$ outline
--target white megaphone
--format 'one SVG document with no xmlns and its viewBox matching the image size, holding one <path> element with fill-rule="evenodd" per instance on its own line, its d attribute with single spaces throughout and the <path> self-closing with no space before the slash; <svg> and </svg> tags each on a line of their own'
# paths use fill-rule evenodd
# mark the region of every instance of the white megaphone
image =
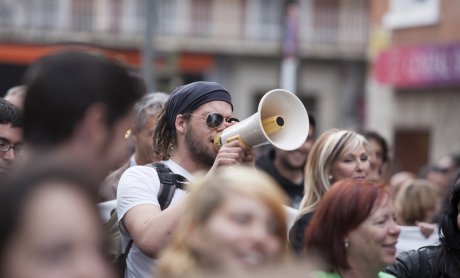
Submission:
<svg viewBox="0 0 460 278">
<path fill-rule="evenodd" d="M 274 89 L 265 94 L 259 103 L 257 112 L 250 117 L 240 122 L 225 129 L 214 137 L 214 148 L 218 151 L 223 144 L 236 140 L 238 140 L 247 147 L 250 148 L 270 143 L 278 149 L 287 150 L 293 150 L 299 148 L 307 139 L 309 128 L 309 121 L 307 112 L 304 106 L 297 96 L 290 92 L 282 89 Z"/>
</svg>

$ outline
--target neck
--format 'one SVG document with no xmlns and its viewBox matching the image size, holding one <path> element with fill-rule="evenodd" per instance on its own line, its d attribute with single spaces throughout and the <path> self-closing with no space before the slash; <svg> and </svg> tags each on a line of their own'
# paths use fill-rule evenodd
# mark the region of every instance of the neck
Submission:
<svg viewBox="0 0 460 278">
<path fill-rule="evenodd" d="M 170 158 L 172 160 L 190 173 L 193 173 L 199 171 L 205 171 L 205 172 L 209 171 L 211 167 L 202 163 L 193 160 L 191 156 L 186 152 L 179 149 L 177 149 L 175 154 Z"/>
<path fill-rule="evenodd" d="M 338 271 L 343 278 L 367 278 L 378 277 L 378 273 L 381 271 L 375 269 L 371 266 L 365 262 L 357 263 L 358 262 L 350 263 L 350 269 L 346 270 L 342 270 Z"/>
<path fill-rule="evenodd" d="M 275 157 L 273 163 L 280 175 L 289 180 L 293 183 L 298 184 L 299 184 L 303 181 L 304 177 L 304 173 L 302 169 L 294 169 L 286 167 L 280 160 Z"/>
</svg>

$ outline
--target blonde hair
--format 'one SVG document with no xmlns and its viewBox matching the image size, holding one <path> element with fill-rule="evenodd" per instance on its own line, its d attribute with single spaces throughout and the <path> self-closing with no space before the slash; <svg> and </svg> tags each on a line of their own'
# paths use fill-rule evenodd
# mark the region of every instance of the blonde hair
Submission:
<svg viewBox="0 0 460 278">
<path fill-rule="evenodd" d="M 266 174 L 253 168 L 239 166 L 218 168 L 214 173 L 208 174 L 197 181 L 191 186 L 192 190 L 186 200 L 186 206 L 185 213 L 182 218 L 170 243 L 160 257 L 157 267 L 157 275 L 161 277 L 184 277 L 192 272 L 201 272 L 203 267 L 200 263 L 200 256 L 199 251 L 194 249 L 189 242 L 188 238 L 193 227 L 199 225 L 204 225 L 209 220 L 211 216 L 227 198 L 228 192 L 234 192 L 255 198 L 262 201 L 272 212 L 277 221 L 275 234 L 280 241 L 283 248 L 280 256 L 280 260 L 287 255 L 287 218 L 283 206 L 287 202 L 287 197 L 274 180 Z"/>
<path fill-rule="evenodd" d="M 307 163 L 305 167 L 304 196 L 299 207 L 298 219 L 302 216 L 315 210 L 321 198 L 330 187 L 332 182 L 329 177 L 333 166 L 338 159 L 346 153 L 353 151 L 362 146 L 363 146 L 369 155 L 371 152 L 371 147 L 366 139 L 361 135 L 351 130 L 330 129 L 322 134 L 316 141 L 309 154 Z"/>
<path fill-rule="evenodd" d="M 398 192 L 395 198 L 395 207 L 399 224 L 412 226 L 416 225 L 416 221 L 426 221 L 426 216 L 427 212 L 436 210 L 438 204 L 440 200 L 439 190 L 434 183 L 424 179 L 417 179 L 404 183 L 402 187 Z"/>
</svg>

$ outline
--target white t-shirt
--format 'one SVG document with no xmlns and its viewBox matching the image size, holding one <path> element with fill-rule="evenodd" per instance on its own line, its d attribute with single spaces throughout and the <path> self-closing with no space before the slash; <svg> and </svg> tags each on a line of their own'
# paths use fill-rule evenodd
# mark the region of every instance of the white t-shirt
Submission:
<svg viewBox="0 0 460 278">
<path fill-rule="evenodd" d="M 119 221 L 120 221 L 130 209 L 139 205 L 150 204 L 160 207 L 158 200 L 158 194 L 160 186 L 160 182 L 155 169 L 149 166 L 134 166 L 127 169 L 122 175 L 119 182 L 117 192 L 117 210 Z M 131 248 L 127 260 L 127 265 L 125 278 L 151 278 L 154 269 L 155 260 L 145 255 L 134 243 Z M 191 182 L 194 177 L 188 172 L 172 160 L 162 161 L 175 173 L 183 176 Z M 128 243 L 131 238 L 128 234 L 124 226 L 119 222 L 121 233 L 122 253 L 124 251 Z M 180 189 L 176 189 L 172 200 L 171 205 L 181 200 L 186 195 L 186 191 Z"/>
<path fill-rule="evenodd" d="M 412 250 L 416 250 L 423 246 L 434 245 L 439 243 L 438 227 L 436 227 L 434 231 L 430 237 L 426 238 L 423 236 L 418 226 L 400 226 L 401 230 L 400 236 L 399 236 L 397 245 L 396 246 L 398 254 L 402 252 Z"/>
</svg>

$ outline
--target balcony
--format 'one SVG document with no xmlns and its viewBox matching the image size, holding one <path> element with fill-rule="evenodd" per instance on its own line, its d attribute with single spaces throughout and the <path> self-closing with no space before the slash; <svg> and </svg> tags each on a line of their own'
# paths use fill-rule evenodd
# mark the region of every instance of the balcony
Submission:
<svg viewBox="0 0 460 278">
<path fill-rule="evenodd" d="M 283 10 L 282 1 L 276 0 L 162 0 L 155 2 L 155 48 L 160 51 L 186 51 L 216 53 L 239 55 L 279 55 L 282 35 Z M 142 44 L 146 12 L 143 0 L 3 0 L 0 4 L 0 41 L 4 42 L 49 44 L 67 42 L 73 42 L 98 45 L 114 48 L 137 48 Z M 364 59 L 367 45 L 368 8 L 365 0 L 347 0 L 325 1 L 333 4 L 319 5 L 323 1 L 299 0 L 299 56 L 304 57 L 316 57 L 320 58 L 349 57 Z"/>
</svg>

